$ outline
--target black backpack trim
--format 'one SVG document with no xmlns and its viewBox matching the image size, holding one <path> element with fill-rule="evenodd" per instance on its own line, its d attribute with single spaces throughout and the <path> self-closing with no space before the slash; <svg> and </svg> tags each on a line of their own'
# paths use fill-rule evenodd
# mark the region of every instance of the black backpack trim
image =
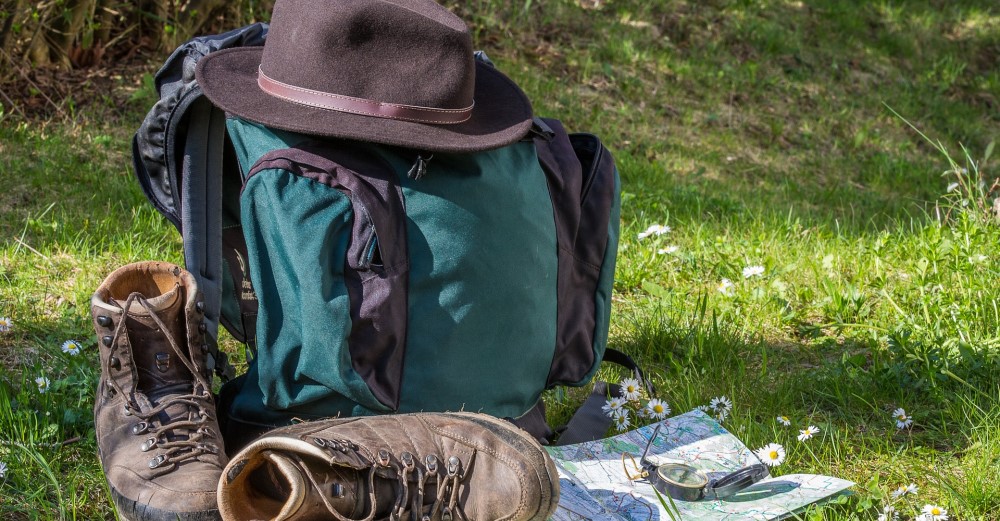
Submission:
<svg viewBox="0 0 1000 521">
<path fill-rule="evenodd" d="M 195 278 L 205 298 L 205 314 L 209 339 L 209 366 L 225 381 L 231 379 L 235 372 L 224 353 L 218 349 L 218 326 L 220 322 L 223 278 L 235 266 L 223 267 L 222 215 L 223 171 L 232 165 L 225 161 L 226 134 L 224 113 L 215 107 L 204 97 L 195 77 L 195 69 L 199 60 L 207 54 L 226 48 L 263 45 L 268 25 L 259 23 L 219 35 L 196 38 L 177 48 L 154 77 L 159 100 L 147 115 L 133 139 L 133 164 L 138 181 L 147 198 L 178 230 L 183 237 L 185 265 Z M 226 326 L 241 341 L 247 340 L 239 328 Z"/>
</svg>

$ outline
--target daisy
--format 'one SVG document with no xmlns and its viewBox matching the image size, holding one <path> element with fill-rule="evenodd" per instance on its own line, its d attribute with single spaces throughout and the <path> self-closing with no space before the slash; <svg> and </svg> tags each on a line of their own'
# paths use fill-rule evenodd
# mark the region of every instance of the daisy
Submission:
<svg viewBox="0 0 1000 521">
<path fill-rule="evenodd" d="M 620 382 L 621 394 L 621 398 L 627 401 L 631 401 L 638 400 L 640 396 L 640 392 L 639 381 L 634 378 L 626 378 Z"/>
<path fill-rule="evenodd" d="M 820 432 L 820 428 L 810 425 L 805 430 L 800 430 L 800 434 L 797 437 L 799 441 L 804 441 L 810 439 Z"/>
<path fill-rule="evenodd" d="M 781 444 L 771 443 L 753 452 L 762 463 L 763 463 L 771 467 L 775 467 L 783 463 L 786 455 L 785 449 Z"/>
<path fill-rule="evenodd" d="M 728 417 L 729 411 L 727 410 L 721 410 L 717 412 L 715 416 L 716 420 L 720 423 L 724 422 Z"/>
<path fill-rule="evenodd" d="M 614 418 L 620 415 L 624 412 L 623 406 L 626 404 L 625 400 L 619 397 L 614 397 L 607 401 L 605 405 L 602 407 L 602 411 L 610 417 Z"/>
<path fill-rule="evenodd" d="M 883 509 L 883 513 L 878 516 L 878 521 L 898 521 L 899 517 L 899 513 L 894 509 L 896 508 L 890 505 L 886 505 Z"/>
<path fill-rule="evenodd" d="M 662 235 L 671 231 L 671 227 L 659 224 L 655 224 L 648 227 L 645 231 L 638 234 L 638 239 L 643 239 L 650 236 L 658 236 Z"/>
<path fill-rule="evenodd" d="M 13 326 L 13 322 L 11 318 L 7 317 L 0 317 L 0 332 L 7 332 L 11 330 Z"/>
<path fill-rule="evenodd" d="M 650 410 L 646 407 L 641 407 L 635 410 L 636 417 L 644 420 L 646 419 L 650 419 L 651 415 Z"/>
<path fill-rule="evenodd" d="M 82 346 L 78 342 L 74 340 L 67 340 L 61 345 L 62 352 L 70 355 L 75 356 L 79 354 Z"/>
<path fill-rule="evenodd" d="M 5 462 L 0 462 L 0 478 L 4 478 L 7 470 L 7 466 Z"/>
<path fill-rule="evenodd" d="M 675 245 L 672 245 L 665 248 L 661 248 L 656 252 L 661 255 L 674 253 L 678 251 L 679 247 Z"/>
<path fill-rule="evenodd" d="M 732 401 L 725 396 L 719 396 L 721 397 L 716 397 L 711 400 L 709 406 L 718 413 L 723 412 L 727 414 L 731 411 L 732 407 Z"/>
<path fill-rule="evenodd" d="M 918 487 L 912 483 L 906 486 L 900 486 L 892 492 L 892 498 L 898 498 L 909 494 L 916 495 L 918 491 Z"/>
<path fill-rule="evenodd" d="M 660 421 L 670 414 L 671 410 L 667 403 L 658 399 L 652 399 L 647 403 L 646 409 L 651 417 Z"/>
<path fill-rule="evenodd" d="M 903 408 L 897 408 L 892 414 L 896 421 L 897 429 L 902 429 L 907 428 L 911 426 L 913 422 L 912 418 L 908 416 Z"/>
<path fill-rule="evenodd" d="M 717 286 L 717 290 L 721 293 L 726 296 L 731 296 L 732 292 L 733 283 L 727 278 L 723 278 Z"/>
<path fill-rule="evenodd" d="M 926 519 L 937 521 L 947 521 L 948 519 L 947 510 L 937 505 L 927 504 L 923 506 L 922 511 Z"/>
<path fill-rule="evenodd" d="M 745 267 L 742 272 L 745 278 L 751 278 L 755 276 L 760 276 L 764 274 L 765 268 L 759 265 Z"/>
<path fill-rule="evenodd" d="M 706 405 L 699 405 L 694 408 L 694 410 L 697 410 L 707 414 L 711 413 L 710 412 L 710 408 Z"/>
<path fill-rule="evenodd" d="M 613 418 L 613 422 L 616 428 L 620 432 L 625 432 L 630 425 L 630 418 L 627 410 L 623 408 L 621 414 Z"/>
<path fill-rule="evenodd" d="M 37 386 L 38 392 L 44 394 L 49 390 L 50 385 L 50 381 L 47 377 L 41 376 L 34 379 Z"/>
<path fill-rule="evenodd" d="M 777 422 L 783 426 L 787 427 L 791 425 L 791 423 L 790 419 L 786 416 L 778 416 L 776 419 Z"/>
</svg>

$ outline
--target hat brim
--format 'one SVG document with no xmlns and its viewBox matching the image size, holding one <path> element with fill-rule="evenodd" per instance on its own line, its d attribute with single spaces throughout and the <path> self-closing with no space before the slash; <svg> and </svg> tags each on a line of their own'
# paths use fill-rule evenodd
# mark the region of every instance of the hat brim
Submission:
<svg viewBox="0 0 1000 521">
<path fill-rule="evenodd" d="M 462 123 L 438 125 L 360 115 L 302 105 L 269 95 L 258 87 L 257 74 L 263 51 L 263 47 L 245 47 L 224 50 L 204 56 L 198 63 L 196 77 L 205 95 L 218 107 L 228 113 L 278 129 L 323 136 L 359 140 L 436 152 L 473 152 L 497 148 L 516 142 L 526 135 L 532 124 L 532 111 L 529 100 L 515 83 L 490 65 L 476 61 L 475 104 L 470 118 Z"/>
</svg>

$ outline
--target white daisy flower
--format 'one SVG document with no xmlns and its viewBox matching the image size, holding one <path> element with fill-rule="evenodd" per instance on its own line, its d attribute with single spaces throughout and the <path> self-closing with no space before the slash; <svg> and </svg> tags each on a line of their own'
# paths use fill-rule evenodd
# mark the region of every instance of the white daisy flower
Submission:
<svg viewBox="0 0 1000 521">
<path fill-rule="evenodd" d="M 944 521 L 948 520 L 947 510 L 939 506 L 930 504 L 925 504 L 922 509 L 922 513 L 926 516 L 926 519 L 937 521 Z"/>
<path fill-rule="evenodd" d="M 622 413 L 619 415 L 613 418 L 613 423 L 616 428 L 619 432 L 624 432 L 629 429 L 630 423 L 630 417 L 627 409 L 621 409 Z"/>
<path fill-rule="evenodd" d="M 13 320 L 9 317 L 0 317 L 0 332 L 7 332 L 11 330 L 13 326 Z"/>
<path fill-rule="evenodd" d="M 728 417 L 729 411 L 727 410 L 721 410 L 716 413 L 715 417 L 718 422 L 721 423 L 725 422 L 725 421 Z"/>
<path fill-rule="evenodd" d="M 626 378 L 620 382 L 621 398 L 627 401 L 633 401 L 639 399 L 641 391 L 639 381 L 634 378 Z"/>
<path fill-rule="evenodd" d="M 624 410 L 625 400 L 619 397 L 614 397 L 606 401 L 605 405 L 602 407 L 602 411 L 609 416 L 613 418 L 621 414 Z"/>
<path fill-rule="evenodd" d="M 658 236 L 662 235 L 671 231 L 670 227 L 665 225 L 655 224 L 649 226 L 645 231 L 638 234 L 638 239 L 643 239 L 652 236 Z"/>
<path fill-rule="evenodd" d="M 902 429 L 907 428 L 911 426 L 913 422 L 912 418 L 908 416 L 903 408 L 897 408 L 892 414 L 896 422 L 897 429 Z"/>
<path fill-rule="evenodd" d="M 671 245 L 660 249 L 656 252 L 660 255 L 670 254 L 674 253 L 678 251 L 679 247 L 675 245 Z"/>
<path fill-rule="evenodd" d="M 646 409 L 651 417 L 658 420 L 662 420 L 672 411 L 667 403 L 658 399 L 651 399 L 648 403 L 645 409 Z"/>
<path fill-rule="evenodd" d="M 784 462 L 786 455 L 785 449 L 782 445 L 775 443 L 771 443 L 754 451 L 754 452 L 758 459 L 763 463 L 771 467 L 776 467 Z"/>
<path fill-rule="evenodd" d="M 905 486 L 900 486 L 895 490 L 891 494 L 893 498 L 898 498 L 907 495 L 916 495 L 918 492 L 918 487 L 913 483 Z"/>
<path fill-rule="evenodd" d="M 898 521 L 899 517 L 899 514 L 892 505 L 885 505 L 883 509 L 883 513 L 878 516 L 878 521 Z"/>
<path fill-rule="evenodd" d="M 731 410 L 733 405 L 730 399 L 725 396 L 719 396 L 721 397 L 716 397 L 711 400 L 709 405 L 712 409 L 718 413 L 720 412 L 724 412 L 728 414 Z"/>
<path fill-rule="evenodd" d="M 791 426 L 791 422 L 789 418 L 786 416 L 777 416 L 776 421 L 781 425 L 786 427 Z"/>
<path fill-rule="evenodd" d="M 0 478 L 4 478 L 8 467 L 6 463 L 1 461 L 0 462 Z"/>
<path fill-rule="evenodd" d="M 635 412 L 636 416 L 640 419 L 650 419 L 650 412 L 648 407 L 639 407 Z"/>
<path fill-rule="evenodd" d="M 759 265 L 754 265 L 752 266 L 748 266 L 743 269 L 742 273 L 745 278 L 751 278 L 756 276 L 760 276 L 764 274 L 765 268 Z"/>
<path fill-rule="evenodd" d="M 698 405 L 700 406 L 696 406 L 693 410 L 697 410 L 707 414 L 710 414 L 710 410 L 709 406 L 705 405 Z"/>
<path fill-rule="evenodd" d="M 804 441 L 810 439 L 820 432 L 820 428 L 810 425 L 805 430 L 800 430 L 800 434 L 797 437 L 799 441 Z"/>
<path fill-rule="evenodd" d="M 41 376 L 34 379 L 37 386 L 38 392 L 44 394 L 49 390 L 50 386 L 50 381 L 47 377 Z"/>
<path fill-rule="evenodd" d="M 79 354 L 82 347 L 76 340 L 67 340 L 62 344 L 61 348 L 62 352 L 70 355 L 75 356 Z"/>
<path fill-rule="evenodd" d="M 725 296 L 729 296 L 733 294 L 732 293 L 733 284 L 728 278 L 723 278 L 717 286 L 717 290 Z"/>
</svg>

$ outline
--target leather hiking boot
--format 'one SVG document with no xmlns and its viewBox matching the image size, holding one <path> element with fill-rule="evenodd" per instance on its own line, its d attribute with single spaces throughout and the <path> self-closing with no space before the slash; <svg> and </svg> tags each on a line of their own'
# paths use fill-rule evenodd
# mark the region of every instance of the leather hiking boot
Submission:
<svg viewBox="0 0 1000 521">
<path fill-rule="evenodd" d="M 201 298 L 192 275 L 174 264 L 155 262 L 144 262 L 125 266 L 111 273 L 92 296 L 91 308 L 100 348 L 101 375 L 94 411 L 99 456 L 119 515 L 131 521 L 170 520 L 198 521 L 219 519 L 215 490 L 226 462 L 211 389 L 211 374 L 206 366 L 206 351 Z"/>
<path fill-rule="evenodd" d="M 487 415 L 468 413 L 418 413 L 408 414 L 320 420 L 276 429 L 257 439 L 232 458 L 219 484 L 219 507 L 225 521 L 269 520 L 284 521 L 341 520 L 414 520 L 545 521 L 558 504 L 559 482 L 555 464 L 532 436 L 509 423 Z"/>
</svg>

